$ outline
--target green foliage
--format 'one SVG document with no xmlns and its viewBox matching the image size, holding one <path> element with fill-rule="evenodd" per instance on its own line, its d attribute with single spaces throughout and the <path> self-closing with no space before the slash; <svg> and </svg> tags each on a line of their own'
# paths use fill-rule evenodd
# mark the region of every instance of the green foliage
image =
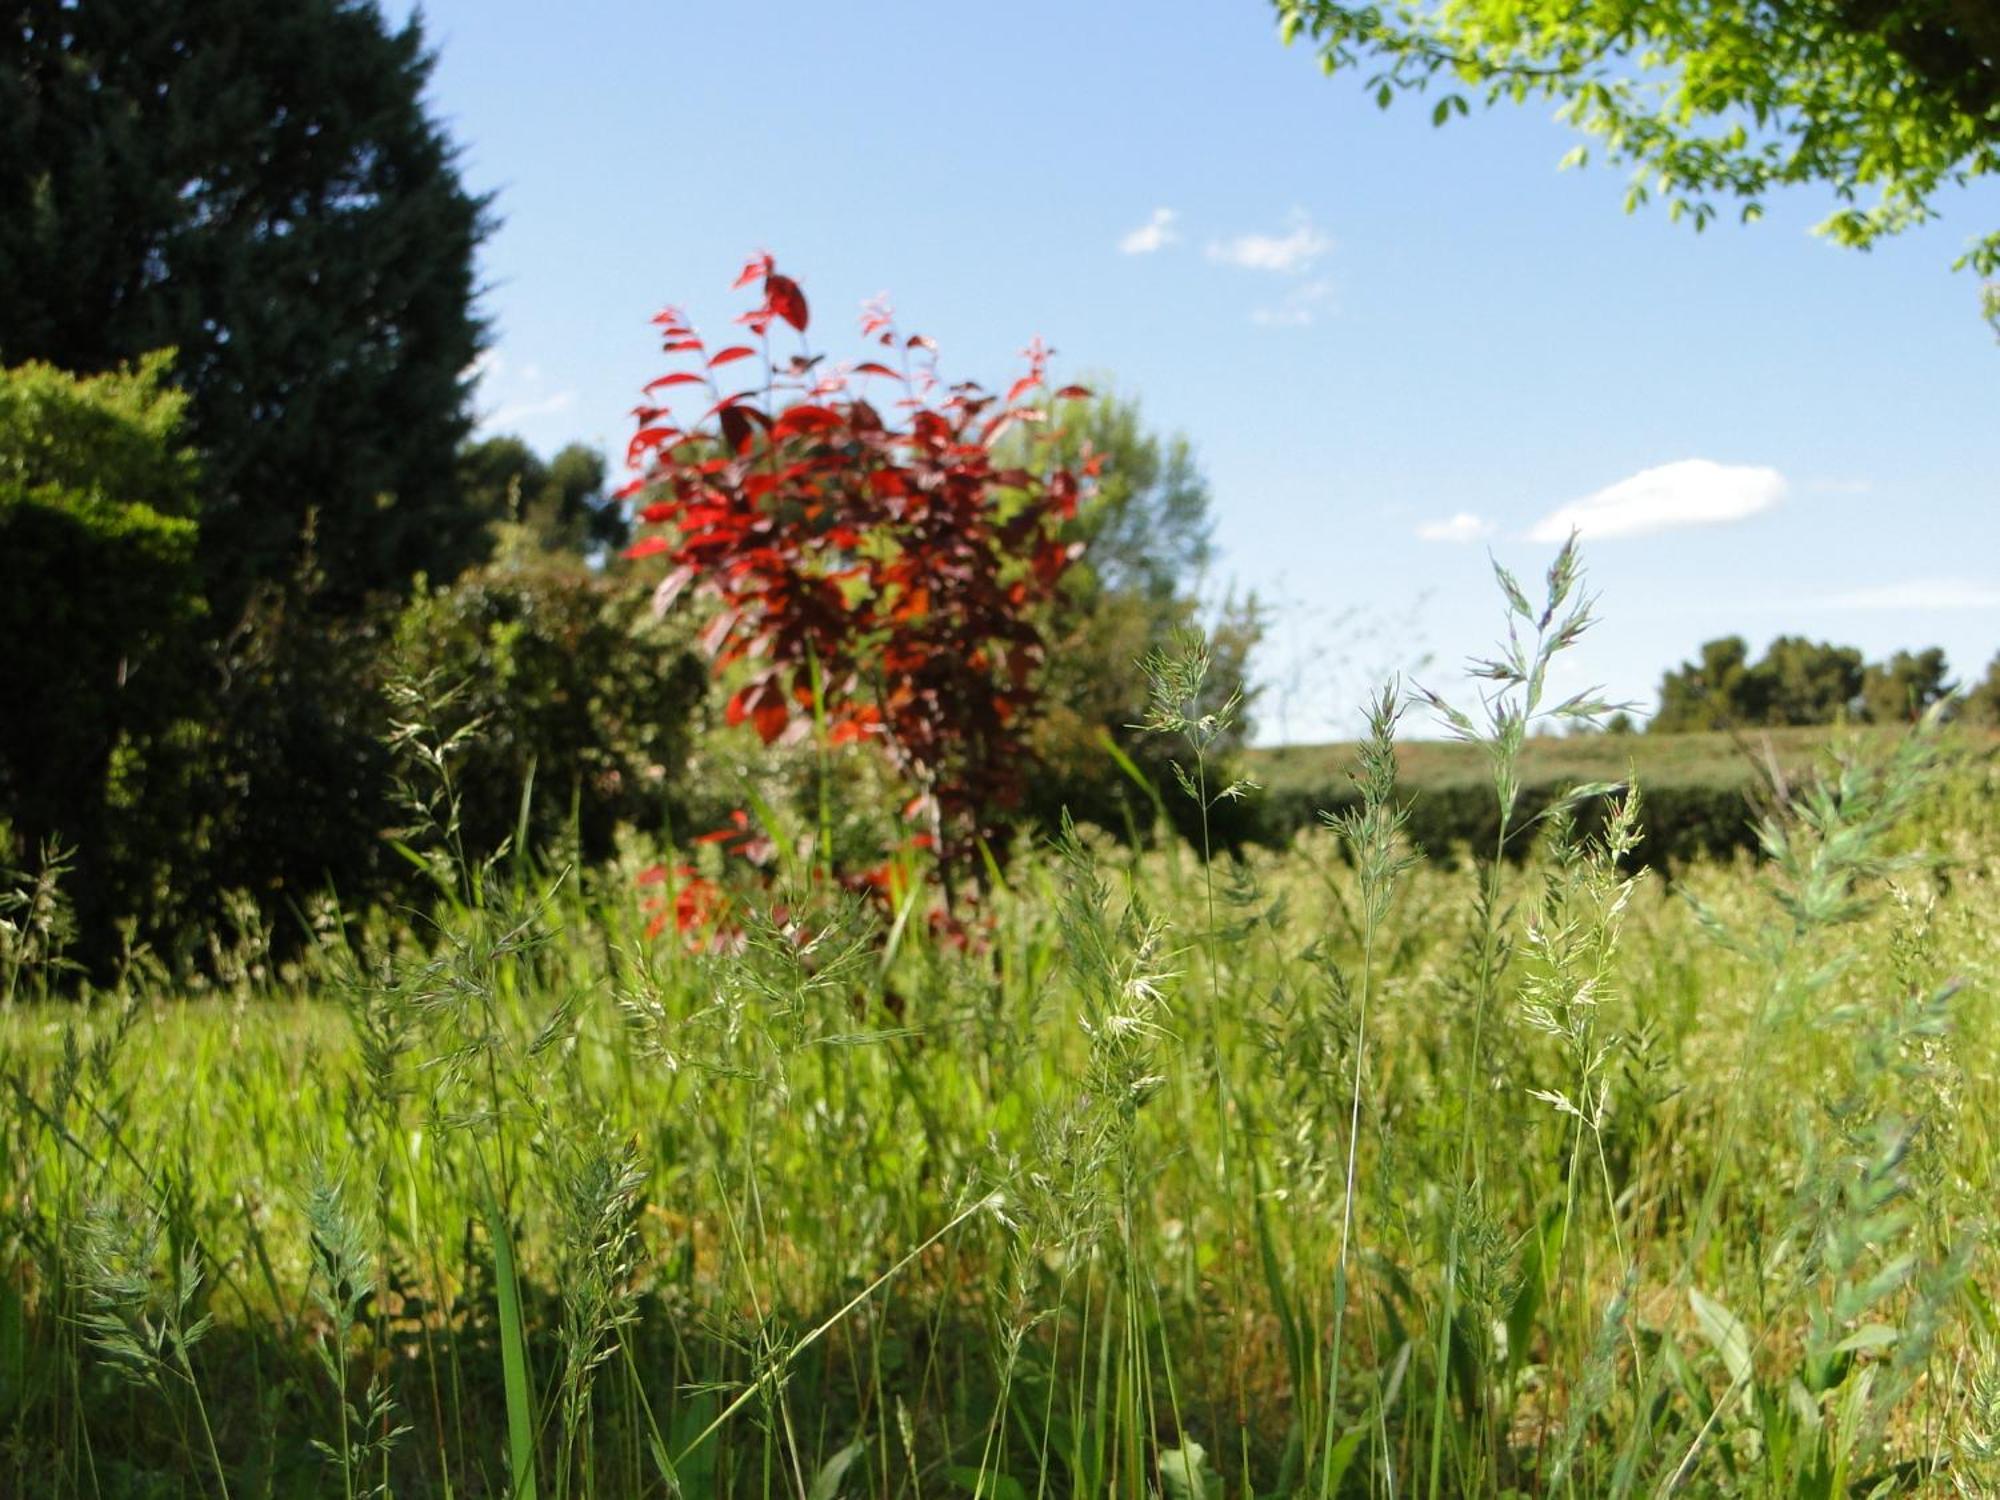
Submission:
<svg viewBox="0 0 2000 1500">
<path fill-rule="evenodd" d="M 390 895 L 402 877 L 381 837 L 393 819 L 390 760 L 384 745 L 391 622 L 380 612 L 341 614 L 324 608 L 310 574 L 287 586 L 258 586 L 228 637 L 210 647 L 203 689 L 147 759 L 121 776 L 113 792 L 123 809 L 156 809 L 158 829 L 124 843 L 124 859 L 146 879 L 122 914 L 138 921 L 140 933 L 176 971 L 214 970 L 222 963 L 213 940 L 253 919 L 287 951 L 305 937 L 301 918 L 332 894 L 357 908 Z"/>
<path fill-rule="evenodd" d="M 1327 72 L 1376 63 L 1367 85 L 1385 108 L 1398 92 L 1438 90 L 1433 122 L 1467 112 L 1467 94 L 1496 101 L 1556 100 L 1561 118 L 1592 139 L 1610 161 L 1632 168 L 1627 209 L 1661 196 L 1674 218 L 1689 217 L 1698 230 L 1730 203 L 1746 222 L 1759 216 L 1770 193 L 1789 184 L 1820 184 L 1842 204 L 1817 227 L 1838 243 L 1863 248 L 1935 216 L 1941 192 L 2000 174 L 2000 14 L 1982 0 L 1783 0 L 1751 8 L 1721 0 L 1647 0 L 1578 6 L 1559 0 L 1470 0 L 1449 6 L 1405 0 L 1382 6 L 1341 0 L 1274 0 L 1284 40 L 1309 36 Z M 2000 268 L 2000 229 L 1972 243 L 1961 261 L 1985 276 Z M 1580 144 L 1564 164 L 1582 163 L 1590 150 Z"/>
<path fill-rule="evenodd" d="M 544 554 L 521 528 L 500 528 L 511 557 L 400 605 L 332 611 L 315 573 L 255 588 L 226 638 L 209 643 L 195 565 L 195 522 L 105 494 L 44 484 L 29 460 L 71 452 L 59 438 L 102 431 L 118 482 L 146 488 L 145 442 L 157 456 L 149 494 L 184 503 L 184 455 L 170 445 L 182 397 L 159 388 L 157 363 L 138 373 L 77 382 L 36 367 L 0 380 L 0 577 L 0 619 L 17 645 L 0 659 L 0 689 L 21 711 L 0 716 L 0 866 L 28 870 L 44 845 L 71 851 L 69 951 L 98 976 L 137 946 L 177 973 L 269 972 L 269 961 L 295 950 L 330 892 L 353 914 L 379 902 L 431 899 L 384 837 L 404 822 L 389 745 L 392 680 L 412 675 L 459 687 L 451 711 L 482 730 L 463 770 L 475 810 L 463 835 L 483 856 L 525 830 L 536 847 L 607 858 L 620 825 L 660 830 L 678 799 L 707 680 L 680 632 L 651 618 L 644 589 L 593 571 L 570 553 Z M 11 424 L 21 386 L 33 393 L 34 420 Z"/>
<path fill-rule="evenodd" d="M 0 630 L 8 644 L 0 659 L 0 812 L 24 855 L 55 838 L 79 853 L 75 897 L 87 924 L 118 904 L 123 877 L 111 848 L 108 796 L 116 757 L 138 755 L 180 715 L 194 681 L 196 633 L 204 614 L 195 569 L 197 526 L 192 516 L 193 469 L 178 432 L 183 399 L 164 388 L 166 358 L 156 355 L 127 370 L 79 380 L 41 364 L 0 371 Z"/>
<path fill-rule="evenodd" d="M 468 426 L 463 373 L 477 351 L 472 255 L 486 227 L 483 206 L 460 188 L 452 148 L 421 106 L 429 64 L 415 20 L 392 32 L 373 0 L 177 0 L 142 6 L 29 4 L 10 25 L 0 80 L 0 345 L 0 359 L 101 372 L 158 347 L 178 347 L 174 378 L 191 396 L 188 431 L 205 462 L 202 556 L 218 621 L 232 620 L 254 582 L 291 576 L 311 510 L 318 512 L 318 549 L 332 597 L 349 606 L 372 588 L 400 588 L 419 568 L 447 578 L 483 547 L 482 520 L 460 504 L 451 456 Z"/>
<path fill-rule="evenodd" d="M 622 508 L 607 499 L 605 458 L 596 450 L 579 443 L 569 444 L 545 462 L 519 437 L 499 436 L 464 445 L 458 455 L 459 484 L 466 503 L 476 512 L 523 528 L 544 551 L 565 551 L 579 555 L 617 550 L 629 540 L 630 526 Z"/>
<path fill-rule="evenodd" d="M 456 688 L 444 729 L 475 728 L 457 772 L 465 813 L 464 839 L 474 854 L 491 853 L 517 834 L 521 798 L 533 787 L 526 831 L 531 848 L 547 850 L 579 841 L 576 852 L 594 863 L 610 856 L 620 824 L 651 830 L 664 827 L 707 700 L 707 672 L 681 627 L 654 618 L 644 589 L 592 573 L 574 559 L 528 552 L 477 569 L 445 589 L 419 591 L 396 623 L 396 662 L 404 674 Z"/>
<path fill-rule="evenodd" d="M 1920 652 L 1897 651 L 1886 663 L 1870 663 L 1864 670 L 1860 693 L 1864 715 L 1870 723 L 1891 724 L 1917 721 L 1936 704 L 1945 700 L 1953 690 L 1943 650 L 1933 647 Z"/>
<path fill-rule="evenodd" d="M 1029 788 L 1028 811 L 1045 828 L 1056 828 L 1064 811 L 1118 834 L 1151 829 L 1163 803 L 1183 833 L 1193 833 L 1194 804 L 1159 795 L 1172 787 L 1172 744 L 1140 728 L 1149 708 L 1138 663 L 1165 649 L 1204 614 L 1200 592 L 1212 553 L 1211 494 L 1186 437 L 1148 433 L 1136 400 L 1107 395 L 1063 406 L 1055 443 L 1057 460 L 1073 467 L 1095 458 L 1099 471 L 1070 534 L 1086 551 L 1066 575 L 1047 629 L 1050 645 L 1042 671 L 1047 704 L 1033 744 L 1039 761 Z M 1240 701 L 1230 731 L 1210 749 L 1225 761 L 1240 749 L 1249 732 L 1250 659 L 1263 630 L 1256 602 L 1228 600 L 1203 621 L 1213 686 Z"/>
<path fill-rule="evenodd" d="M 1969 723 L 1985 727 L 2000 727 L 2000 653 L 1989 663 L 1984 676 L 1967 690 L 1961 702 L 1961 715 Z"/>
<path fill-rule="evenodd" d="M 1886 723 L 1904 723 L 1942 697 L 1946 689 L 1944 655 L 1935 648 L 1915 656 L 1904 651 L 1886 664 L 1864 665 L 1861 651 L 1786 635 L 1773 639 L 1760 660 L 1750 662 L 1746 642 L 1734 636 L 1706 642 L 1698 658 L 1664 674 L 1660 691 L 1660 708 L 1648 727 L 1659 732 L 1834 724 L 1852 719 Z"/>
</svg>

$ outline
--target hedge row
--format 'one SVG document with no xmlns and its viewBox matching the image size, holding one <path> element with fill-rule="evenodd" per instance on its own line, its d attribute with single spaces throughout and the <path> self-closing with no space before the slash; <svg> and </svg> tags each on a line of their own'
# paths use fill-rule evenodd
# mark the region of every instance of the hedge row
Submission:
<svg viewBox="0 0 2000 1500">
<path fill-rule="evenodd" d="M 1666 868 L 1703 858 L 1727 858 L 1758 847 L 1752 801 L 1757 784 L 1747 768 L 1735 776 L 1641 781 L 1643 841 L 1633 857 L 1636 864 Z M 1405 786 L 1408 838 L 1433 858 L 1455 857 L 1462 851 L 1491 852 L 1499 836 L 1499 816 L 1493 786 L 1485 780 L 1467 778 Z M 1320 826 L 1323 813 L 1339 814 L 1357 806 L 1360 798 L 1350 782 L 1332 784 L 1288 783 L 1219 810 L 1223 842 L 1284 848 L 1303 829 Z M 1545 823 L 1543 814 L 1566 797 L 1579 779 L 1569 775 L 1523 783 L 1508 848 L 1510 857 L 1524 857 Z M 1575 811 L 1580 831 L 1591 832 L 1602 817 L 1606 798 L 1580 804 Z"/>
</svg>

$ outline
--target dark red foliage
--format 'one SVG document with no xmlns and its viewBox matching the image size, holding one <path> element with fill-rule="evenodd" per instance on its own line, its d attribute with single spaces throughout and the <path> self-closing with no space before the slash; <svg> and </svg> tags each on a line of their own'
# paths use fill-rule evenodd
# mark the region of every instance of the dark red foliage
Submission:
<svg viewBox="0 0 2000 1500">
<path fill-rule="evenodd" d="M 885 305 L 865 309 L 861 333 L 902 368 L 871 360 L 833 367 L 803 346 L 809 311 L 801 288 L 762 254 L 748 262 L 735 285 L 759 287 L 759 302 L 736 320 L 760 339 L 760 350 L 735 345 L 713 356 L 678 309 L 658 314 L 664 349 L 689 364 L 648 384 L 648 395 L 701 386 L 704 410 L 683 424 L 665 407 L 643 405 L 627 459 L 641 476 L 619 492 L 657 532 L 635 542 L 626 557 L 666 556 L 670 569 L 655 598 L 662 609 L 692 591 L 713 611 L 702 641 L 735 686 L 726 719 L 751 726 L 767 743 L 812 732 L 815 671 L 832 742 L 876 744 L 916 791 L 907 812 L 927 822 L 947 889 L 984 842 L 997 858 L 1005 853 L 1005 816 L 1022 794 L 1043 644 L 1033 619 L 1081 549 L 1060 539 L 1063 523 L 1075 515 L 1085 475 L 1063 467 L 1001 467 L 994 443 L 1014 423 L 1044 423 L 1048 351 L 1037 339 L 1025 352 L 1029 367 L 1001 400 L 974 384 L 941 381 L 931 339 L 900 335 Z M 760 384 L 724 390 L 713 372 L 762 352 Z M 779 357 L 770 347 L 777 324 L 801 336 L 798 353 Z M 860 389 L 885 379 L 886 408 L 871 402 Z"/>
</svg>

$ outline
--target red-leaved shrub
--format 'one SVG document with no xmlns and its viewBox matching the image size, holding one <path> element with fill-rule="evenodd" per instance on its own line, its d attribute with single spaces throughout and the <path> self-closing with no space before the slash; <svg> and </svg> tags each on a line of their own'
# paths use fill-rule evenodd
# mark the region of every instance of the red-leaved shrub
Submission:
<svg viewBox="0 0 2000 1500">
<path fill-rule="evenodd" d="M 899 332 L 886 306 L 869 304 L 860 328 L 871 358 L 835 365 L 807 346 L 808 302 L 799 286 L 762 254 L 747 263 L 735 286 L 756 288 L 758 301 L 736 320 L 755 341 L 712 350 L 677 308 L 654 318 L 677 367 L 648 385 L 627 461 L 639 474 L 620 491 L 650 529 L 624 555 L 662 558 L 669 569 L 655 597 L 663 611 L 685 593 L 704 599 L 712 611 L 702 642 L 733 688 L 727 722 L 751 725 L 766 743 L 812 734 L 816 710 L 833 742 L 877 745 L 912 790 L 905 814 L 926 824 L 948 900 L 958 871 L 981 868 L 978 846 L 1004 857 L 1007 813 L 1021 798 L 1044 643 L 1034 620 L 1081 548 L 1061 538 L 1092 467 L 1002 465 L 994 445 L 1013 426 L 1048 422 L 1048 401 L 1087 395 L 1080 387 L 1048 388 L 1048 352 L 1038 339 L 1024 352 L 1028 370 L 1001 395 L 938 375 L 933 341 Z M 789 329 L 796 352 L 773 350 Z"/>
</svg>

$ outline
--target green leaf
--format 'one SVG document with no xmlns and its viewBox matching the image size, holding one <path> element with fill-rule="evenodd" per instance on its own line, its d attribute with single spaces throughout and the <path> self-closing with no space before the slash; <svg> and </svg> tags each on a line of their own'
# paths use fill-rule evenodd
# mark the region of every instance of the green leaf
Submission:
<svg viewBox="0 0 2000 1500">
<path fill-rule="evenodd" d="M 1862 1326 L 1835 1346 L 1835 1352 L 1849 1352 L 1883 1348 L 1898 1342 L 1902 1336 L 1901 1331 L 1889 1325 L 1878 1323 L 1871 1323 Z"/>
<path fill-rule="evenodd" d="M 1326 1463 L 1326 1475 L 1321 1487 L 1323 1493 L 1337 1493 L 1346 1472 L 1351 1465 L 1369 1429 L 1362 1424 L 1349 1429 L 1329 1452 Z"/>
<path fill-rule="evenodd" d="M 946 1477 L 950 1482 L 969 1491 L 979 1500 L 1028 1500 L 1027 1490 L 1018 1480 L 1006 1475 L 982 1471 L 966 1464 L 946 1468 Z"/>
<path fill-rule="evenodd" d="M 1689 1287 L 1690 1303 L 1701 1332 L 1716 1350 L 1734 1380 L 1740 1384 L 1749 1384 L 1754 1374 L 1750 1336 L 1746 1327 L 1732 1312 L 1697 1289 Z"/>
<path fill-rule="evenodd" d="M 1198 1443 L 1188 1438 L 1181 1447 L 1161 1451 L 1158 1462 L 1163 1500 L 1222 1500 L 1224 1489 L 1220 1476 L 1207 1466 L 1205 1449 Z"/>
<path fill-rule="evenodd" d="M 837 1500 L 842 1481 L 847 1471 L 864 1450 L 863 1439 L 857 1438 L 828 1458 L 816 1474 L 808 1493 L 808 1500 Z"/>
<path fill-rule="evenodd" d="M 535 1434 L 521 1299 L 509 1226 L 483 1172 L 481 1184 L 493 1255 L 499 1307 L 503 1380 L 509 1442 L 509 1468 L 514 1500 L 536 1500 Z"/>
</svg>

